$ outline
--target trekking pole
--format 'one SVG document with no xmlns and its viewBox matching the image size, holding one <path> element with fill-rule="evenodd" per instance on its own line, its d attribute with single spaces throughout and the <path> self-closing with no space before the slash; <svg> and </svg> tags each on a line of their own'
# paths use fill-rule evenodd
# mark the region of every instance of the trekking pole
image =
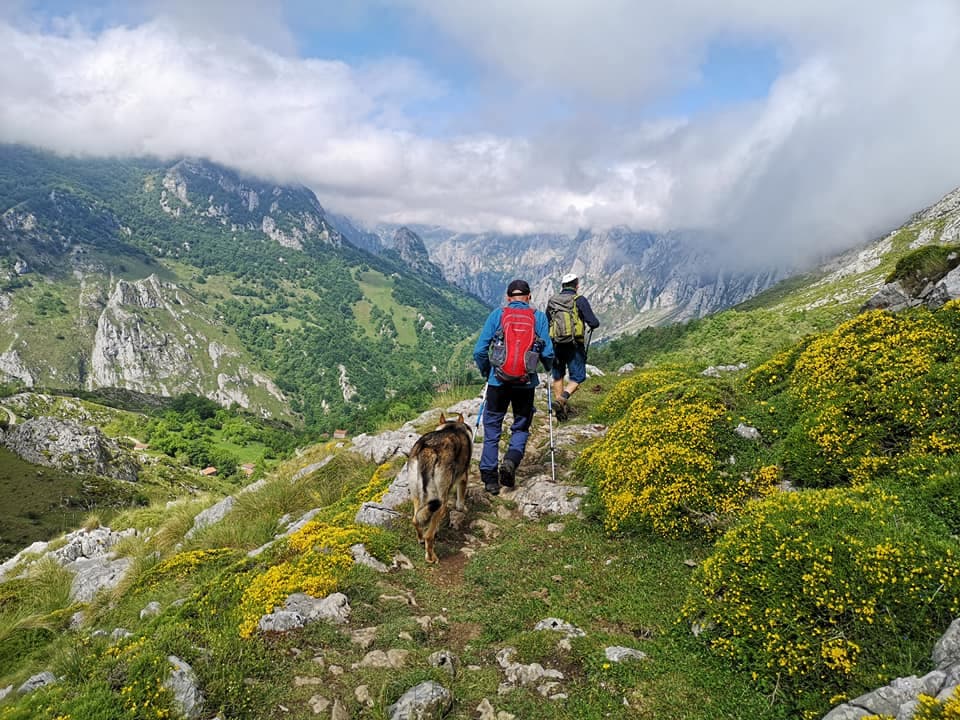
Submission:
<svg viewBox="0 0 960 720">
<path fill-rule="evenodd" d="M 473 436 L 473 442 L 477 442 L 477 436 L 480 426 L 486 401 L 487 392 L 489 383 L 486 383 L 483 390 L 481 403 L 477 412 L 477 416 Z"/>
<path fill-rule="evenodd" d="M 556 484 L 555 447 L 552 425 L 552 395 L 550 378 L 546 381 L 547 399 L 547 407 L 550 445 L 551 463 L 551 469 L 552 481 Z"/>
<path fill-rule="evenodd" d="M 584 352 L 584 363 L 586 364 L 589 349 L 592 338 L 594 328 L 589 328 Z"/>
</svg>

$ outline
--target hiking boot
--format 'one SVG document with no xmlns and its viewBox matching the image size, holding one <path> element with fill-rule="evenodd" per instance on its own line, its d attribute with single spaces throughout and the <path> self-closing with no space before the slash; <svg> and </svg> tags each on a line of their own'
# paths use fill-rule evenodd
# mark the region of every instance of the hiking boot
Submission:
<svg viewBox="0 0 960 720">
<path fill-rule="evenodd" d="M 496 471 L 485 471 L 481 473 L 481 478 L 484 484 L 485 491 L 493 495 L 499 494 L 500 490 L 499 482 L 498 480 Z"/>
<path fill-rule="evenodd" d="M 516 466 L 512 459 L 509 458 L 505 458 L 500 465 L 500 470 L 499 483 L 505 487 L 512 488 L 515 486 L 515 478 Z"/>
<path fill-rule="evenodd" d="M 553 401 L 553 411 L 558 421 L 564 421 L 568 419 L 568 411 L 565 399 L 559 398 Z"/>
</svg>

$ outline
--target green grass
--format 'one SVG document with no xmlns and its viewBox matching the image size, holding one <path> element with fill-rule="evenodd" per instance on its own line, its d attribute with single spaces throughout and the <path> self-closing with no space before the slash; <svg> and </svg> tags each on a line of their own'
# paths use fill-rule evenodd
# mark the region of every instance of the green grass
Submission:
<svg viewBox="0 0 960 720">
<path fill-rule="evenodd" d="M 355 304 L 354 311 L 357 321 L 369 336 L 375 336 L 376 330 L 371 320 L 372 308 L 377 308 L 391 317 L 396 328 L 398 342 L 402 345 L 412 346 L 417 343 L 416 330 L 417 312 L 414 308 L 397 303 L 393 296 L 393 280 L 382 273 L 370 270 L 358 273 L 357 281 L 366 299 Z"/>
<path fill-rule="evenodd" d="M 138 498 L 138 490 L 134 486 L 101 478 L 87 478 L 74 475 L 57 469 L 34 465 L 23 460 L 5 448 L 0 447 L 0 493 L 4 498 L 0 512 L 0 559 L 6 559 L 33 542 L 40 540 L 49 540 L 78 526 L 90 511 L 97 510 L 109 518 L 117 508 L 135 504 Z"/>
</svg>

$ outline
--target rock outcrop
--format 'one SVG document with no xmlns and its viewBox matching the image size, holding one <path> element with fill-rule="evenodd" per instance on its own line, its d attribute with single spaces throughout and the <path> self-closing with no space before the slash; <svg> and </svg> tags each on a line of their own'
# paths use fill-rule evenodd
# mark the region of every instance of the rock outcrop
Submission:
<svg viewBox="0 0 960 720">
<path fill-rule="evenodd" d="M 29 462 L 81 474 L 99 475 L 132 482 L 137 480 L 139 467 L 135 460 L 120 448 L 118 443 L 104 435 L 96 426 L 85 426 L 73 420 L 64 420 L 48 417 L 38 417 L 19 423 L 0 434 L 0 443 Z"/>
</svg>

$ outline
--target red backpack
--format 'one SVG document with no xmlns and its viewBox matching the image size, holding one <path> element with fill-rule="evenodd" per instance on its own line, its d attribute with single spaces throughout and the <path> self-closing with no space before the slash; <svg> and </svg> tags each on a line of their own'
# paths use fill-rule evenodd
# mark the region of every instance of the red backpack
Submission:
<svg viewBox="0 0 960 720">
<path fill-rule="evenodd" d="M 495 335 L 490 351 L 490 358 L 496 378 L 506 384 L 525 384 L 530 382 L 530 374 L 536 371 L 536 366 L 539 356 L 535 353 L 530 353 L 537 339 L 534 310 L 530 308 L 517 308 L 505 307 L 502 311 L 500 326 Z"/>
</svg>

